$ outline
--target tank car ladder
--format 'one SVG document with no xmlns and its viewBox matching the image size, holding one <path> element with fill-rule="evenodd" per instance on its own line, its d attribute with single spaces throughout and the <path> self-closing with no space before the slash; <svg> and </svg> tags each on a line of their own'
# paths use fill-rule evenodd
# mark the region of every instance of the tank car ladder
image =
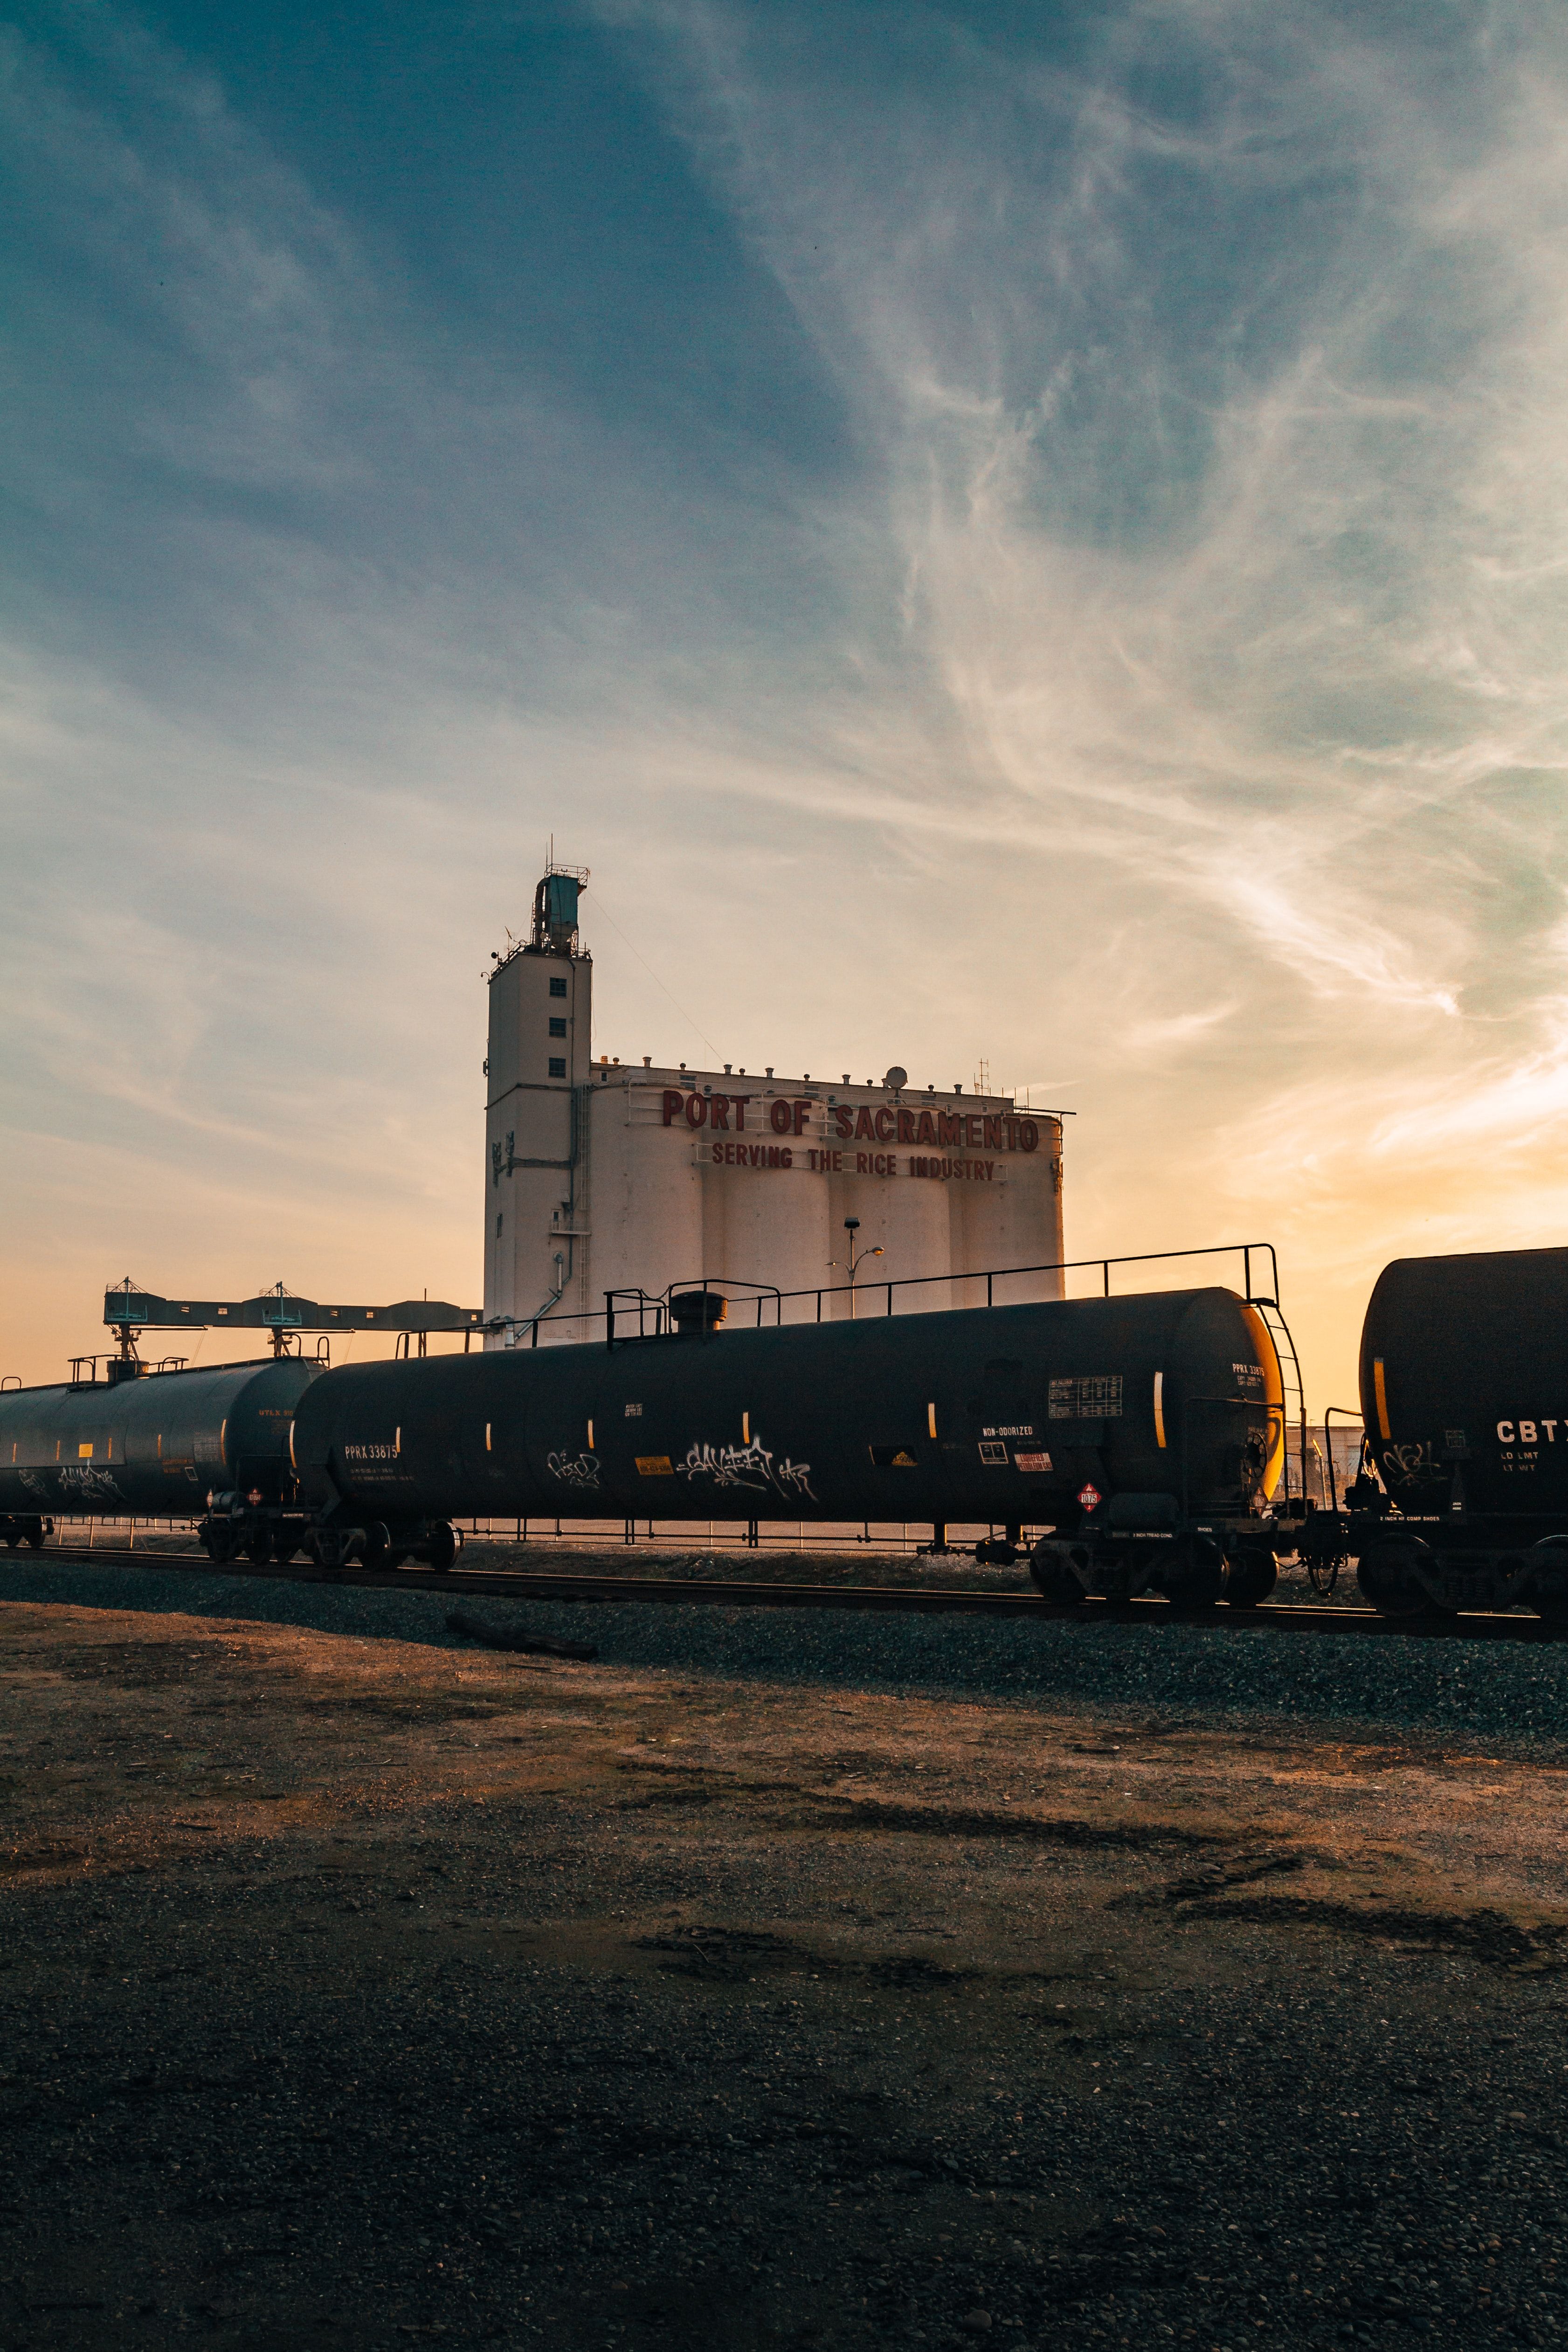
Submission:
<svg viewBox="0 0 1568 2352">
<path fill-rule="evenodd" d="M 1288 1326 L 1275 1299 L 1254 1296 L 1249 1302 L 1260 1312 L 1274 1345 L 1281 1376 L 1286 1443 L 1285 1456 L 1285 1492 L 1290 1497 L 1289 1431 L 1293 1411 L 1300 1435 L 1299 1466 L 1300 1490 L 1303 1501 L 1306 1496 L 1308 1433 L 1303 1386 L 1297 1352 Z"/>
</svg>

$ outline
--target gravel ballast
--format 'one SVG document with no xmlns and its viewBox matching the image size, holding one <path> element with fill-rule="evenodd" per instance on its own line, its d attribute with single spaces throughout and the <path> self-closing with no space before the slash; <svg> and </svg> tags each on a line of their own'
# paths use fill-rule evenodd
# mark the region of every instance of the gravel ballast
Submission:
<svg viewBox="0 0 1568 2352">
<path fill-rule="evenodd" d="M 525 1625 L 556 1640 L 591 1640 L 605 1662 L 638 1667 L 1006 1700 L 1074 1701 L 1112 1708 L 1171 1709 L 1191 1719 L 1231 1720 L 1242 1711 L 1285 1723 L 1354 1722 L 1527 1744 L 1543 1754 L 1568 1744 L 1568 1643 L 1511 1643 L 1390 1634 L 1375 1637 L 1165 1625 L 1025 1622 L 676 1604 L 512 1602 L 484 1597 L 474 1603 L 498 1625 Z M 461 1647 L 444 1622 L 453 1597 L 427 1591 L 355 1587 L 152 1568 L 61 1566 L 15 1553 L 0 1559 L 0 1598 L 241 1619 L 380 1640 Z"/>
<path fill-rule="evenodd" d="M 26 1561 L 0 1622 L 0 2352 L 392 2352 L 423 2338 L 524 2352 L 1241 2352 L 1549 2347 L 1568 2335 L 1563 2152 L 1568 2143 L 1568 1771 L 1542 1736 L 1390 1727 L 1406 1658 L 1424 1705 L 1455 1654 L 1443 1643 L 652 1607 L 481 1606 L 595 1643 L 593 1660 L 461 1646 L 444 1624 L 452 1595 Z M 1261 1711 L 1234 1678 L 1326 1654 L 1381 1713 Z M 1500 1718 L 1556 1652 L 1466 1645 Z"/>
</svg>

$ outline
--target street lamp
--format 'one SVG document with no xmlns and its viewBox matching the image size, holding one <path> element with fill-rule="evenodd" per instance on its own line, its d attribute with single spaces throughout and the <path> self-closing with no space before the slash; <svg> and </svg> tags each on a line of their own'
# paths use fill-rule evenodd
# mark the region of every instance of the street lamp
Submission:
<svg viewBox="0 0 1568 2352">
<path fill-rule="evenodd" d="M 847 1266 L 849 1276 L 850 1306 L 850 1319 L 855 1319 L 855 1283 L 858 1267 L 865 1257 L 884 1255 L 881 1245 L 857 1252 L 854 1238 L 862 1222 L 856 1216 L 848 1216 L 843 1222 L 845 1230 L 849 1236 Z M 830 1260 L 830 1266 L 842 1266 L 844 1262 Z"/>
</svg>

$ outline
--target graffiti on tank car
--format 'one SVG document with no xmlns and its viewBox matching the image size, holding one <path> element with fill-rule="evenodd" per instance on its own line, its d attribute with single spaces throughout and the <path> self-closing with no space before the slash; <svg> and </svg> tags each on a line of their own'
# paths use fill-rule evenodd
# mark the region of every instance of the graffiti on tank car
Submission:
<svg viewBox="0 0 1568 2352">
<path fill-rule="evenodd" d="M 1398 1445 L 1385 1445 L 1379 1453 L 1379 1466 L 1386 1483 L 1392 1486 L 1408 1486 L 1440 1475 L 1439 1467 L 1433 1458 L 1429 1443 Z"/>
<path fill-rule="evenodd" d="M 819 1499 L 810 1485 L 810 1464 L 797 1464 L 787 1457 L 779 1461 L 758 1438 L 744 1445 L 692 1443 L 685 1459 L 676 1465 L 676 1475 L 689 1479 L 710 1478 L 720 1488 L 738 1487 L 776 1492 L 787 1497 L 802 1494 L 815 1501 Z"/>
<path fill-rule="evenodd" d="M 561 1451 L 550 1453 L 547 1458 L 547 1465 L 551 1475 L 567 1486 L 580 1490 L 598 1491 L 601 1482 L 601 1466 L 597 1456 L 592 1452 L 580 1452 L 574 1456 Z"/>
<path fill-rule="evenodd" d="M 96 1470 L 84 1465 L 63 1467 L 57 1473 L 57 1485 L 63 1498 L 78 1496 L 85 1501 L 116 1501 L 124 1499 L 117 1480 L 106 1470 Z"/>
</svg>

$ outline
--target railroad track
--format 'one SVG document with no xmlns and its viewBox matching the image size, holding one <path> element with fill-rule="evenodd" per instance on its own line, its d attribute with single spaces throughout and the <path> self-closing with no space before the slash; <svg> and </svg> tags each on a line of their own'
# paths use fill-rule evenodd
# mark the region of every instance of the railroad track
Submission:
<svg viewBox="0 0 1568 2352">
<path fill-rule="evenodd" d="M 1164 1619 L 1229 1633 L 1333 1634 L 1347 1637 L 1546 1641 L 1561 1638 L 1559 1629 L 1535 1617 L 1479 1612 L 1391 1618 L 1361 1607 L 1276 1603 L 1243 1609 L 1222 1604 L 1205 1611 L 1180 1611 L 1160 1599 L 1141 1599 L 1121 1605 L 1092 1600 L 1070 1609 L 1049 1605 L 1033 1594 L 978 1592 L 966 1589 L 636 1577 L 568 1571 L 464 1569 L 440 1573 L 420 1567 L 374 1570 L 354 1564 L 329 1577 L 306 1562 L 254 1564 L 242 1560 L 215 1567 L 203 1556 L 127 1547 L 57 1547 L 8 1557 L 68 1564 L 131 1566 L 179 1570 L 193 1575 L 236 1574 L 266 1580 L 421 1591 L 471 1597 L 808 1609 L 897 1614 L 955 1614 L 1093 1623 L 1156 1623 Z M 4 1589 L 4 1558 L 0 1558 L 0 1594 Z"/>
</svg>

